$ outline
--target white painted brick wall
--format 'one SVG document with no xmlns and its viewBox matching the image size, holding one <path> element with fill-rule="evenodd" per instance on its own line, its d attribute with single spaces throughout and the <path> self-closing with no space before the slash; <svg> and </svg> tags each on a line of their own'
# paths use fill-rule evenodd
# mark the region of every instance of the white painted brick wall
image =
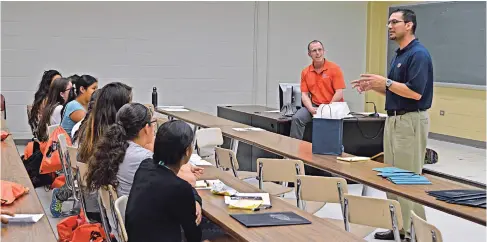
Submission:
<svg viewBox="0 0 487 242">
<path fill-rule="evenodd" d="M 134 101 L 150 103 L 152 86 L 157 86 L 159 91 L 159 103 L 181 105 L 216 115 L 216 106 L 222 104 L 246 104 L 255 103 L 272 106 L 276 105 L 278 84 L 279 80 L 298 81 L 301 69 L 309 63 L 305 47 L 308 41 L 315 38 L 323 40 L 330 59 L 341 65 L 347 82 L 365 70 L 366 3 L 312 2 L 300 3 L 272 2 L 136 2 L 1 2 L 1 45 L 1 90 L 6 98 L 9 127 L 17 139 L 31 138 L 25 107 L 33 101 L 33 96 L 44 70 L 57 69 L 65 76 L 88 73 L 100 79 L 100 86 L 113 81 L 122 81 L 134 87 Z M 363 97 L 347 91 L 346 98 L 355 110 L 363 110 Z"/>
</svg>

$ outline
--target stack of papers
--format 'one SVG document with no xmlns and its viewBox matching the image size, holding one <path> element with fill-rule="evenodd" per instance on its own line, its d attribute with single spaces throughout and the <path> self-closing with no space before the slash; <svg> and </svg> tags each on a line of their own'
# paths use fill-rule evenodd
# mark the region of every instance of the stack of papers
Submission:
<svg viewBox="0 0 487 242">
<path fill-rule="evenodd" d="M 259 128 L 251 127 L 249 128 L 232 128 L 233 130 L 238 131 L 263 131 L 263 129 Z"/>
<path fill-rule="evenodd" d="M 196 181 L 195 188 L 196 189 L 210 189 L 213 194 L 218 195 L 230 196 L 238 193 L 237 192 L 236 190 L 223 183 L 222 181 L 217 179 L 218 180 L 200 180 Z"/>
<path fill-rule="evenodd" d="M 438 200 L 447 202 L 448 203 L 477 207 L 486 208 L 486 190 L 481 190 L 459 189 L 457 190 L 445 190 L 431 191 L 427 191 L 428 194 L 434 197 Z"/>
<path fill-rule="evenodd" d="M 432 184 L 426 177 L 419 175 L 415 174 L 414 172 L 394 167 L 386 167 L 384 168 L 376 168 L 372 169 L 379 172 L 378 175 L 383 177 L 392 182 L 395 184 L 402 185 L 428 185 Z"/>
<path fill-rule="evenodd" d="M 263 208 L 270 208 L 271 206 L 269 195 L 268 193 L 238 193 L 231 196 L 225 196 L 225 204 L 229 205 L 229 208 L 243 209 L 254 210 L 254 211 L 258 208 L 263 205 Z"/>
<path fill-rule="evenodd" d="M 351 162 L 366 161 L 371 159 L 368 157 L 362 157 L 357 156 L 353 157 L 337 157 L 337 159 L 343 161 Z"/>
<path fill-rule="evenodd" d="M 190 110 L 185 109 L 184 106 L 158 106 L 157 108 L 165 111 L 180 112 L 186 112 Z"/>
<path fill-rule="evenodd" d="M 9 223 L 35 223 L 40 220 L 43 216 L 45 214 L 15 214 L 15 216 L 3 215 L 1 215 L 7 218 L 8 218 Z"/>
</svg>

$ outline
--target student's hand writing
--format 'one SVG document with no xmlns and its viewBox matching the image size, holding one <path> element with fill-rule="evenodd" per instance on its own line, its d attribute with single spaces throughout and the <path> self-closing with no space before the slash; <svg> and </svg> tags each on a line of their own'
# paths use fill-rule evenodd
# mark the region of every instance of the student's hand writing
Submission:
<svg viewBox="0 0 487 242">
<path fill-rule="evenodd" d="M 5 215 L 14 216 L 14 213 L 6 210 L 0 209 L 0 214 Z M 8 224 L 8 218 L 1 216 L 0 215 L 1 221 L 1 223 L 4 224 Z"/>
<path fill-rule="evenodd" d="M 194 202 L 196 203 L 196 221 L 195 221 L 198 226 L 201 223 L 202 217 L 201 207 L 199 203 L 198 202 Z"/>
</svg>

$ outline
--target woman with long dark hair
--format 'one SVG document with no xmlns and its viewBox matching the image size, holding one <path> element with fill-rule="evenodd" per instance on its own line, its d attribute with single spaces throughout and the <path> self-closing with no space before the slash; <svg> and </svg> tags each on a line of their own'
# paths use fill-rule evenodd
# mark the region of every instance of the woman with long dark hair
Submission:
<svg viewBox="0 0 487 242">
<path fill-rule="evenodd" d="M 196 204 L 201 205 L 201 198 L 195 203 L 195 193 L 190 184 L 177 176 L 180 168 L 188 162 L 192 153 L 192 143 L 194 136 L 192 129 L 182 121 L 178 120 L 165 122 L 158 130 L 155 141 L 153 158 L 143 160 L 136 173 L 126 208 L 126 219 L 125 223 L 129 241 L 162 241 L 178 241 L 182 241 L 181 227 L 188 242 L 201 241 L 202 237 L 202 232 L 199 226 L 200 221 L 195 213 Z"/>
<path fill-rule="evenodd" d="M 96 99 L 91 100 L 92 108 L 85 116 L 75 137 L 72 138 L 73 144 L 78 145 L 78 155 L 77 160 L 81 162 L 87 162 L 89 157 L 93 154 L 95 145 L 99 137 L 108 129 L 109 125 L 114 124 L 117 111 L 125 104 L 131 102 L 132 92 L 132 88 L 120 82 L 114 82 L 106 85 L 99 90 L 96 90 Z M 70 198 L 73 193 L 65 186 L 53 189 L 53 193 L 50 208 L 52 216 L 56 217 L 60 216 L 62 209 L 62 203 Z M 86 200 L 95 201 L 97 200 L 89 195 Z M 93 212 L 98 208 L 94 207 L 95 208 L 86 208 Z M 66 111 L 65 116 L 66 116 L 68 111 Z"/>
<path fill-rule="evenodd" d="M 45 105 L 47 96 L 52 82 L 54 80 L 62 77 L 60 73 L 56 70 L 49 70 L 44 72 L 40 83 L 34 97 L 34 101 L 31 108 L 28 121 L 32 131 L 34 137 L 37 137 L 37 132 L 39 121 Z"/>
<path fill-rule="evenodd" d="M 98 87 L 98 81 L 93 77 L 89 75 L 82 75 L 76 82 L 73 87 L 74 87 L 74 94 L 77 98 L 67 104 L 63 114 L 62 119 L 61 125 L 68 134 L 71 134 L 72 129 L 75 124 L 83 119 L 86 114 L 87 107 L 92 94 Z"/>
<path fill-rule="evenodd" d="M 115 123 L 110 126 L 97 144 L 93 156 L 91 156 L 88 163 L 89 169 L 87 175 L 86 182 L 91 190 L 96 190 L 105 185 L 113 185 L 117 190 L 118 196 L 128 195 L 131 189 L 135 173 L 137 169 L 142 161 L 153 156 L 154 135 L 156 122 L 150 109 L 143 105 L 138 103 L 130 103 L 125 105 L 118 111 Z M 199 176 L 204 169 L 187 164 L 185 169 L 179 171 L 178 176 L 190 183 L 196 180 L 195 176 Z"/>
<path fill-rule="evenodd" d="M 43 142 L 48 140 L 47 126 L 51 125 L 60 124 L 61 120 L 61 112 L 67 100 L 72 87 L 72 82 L 65 78 L 58 78 L 52 82 L 52 84 L 48 94 L 47 101 L 40 119 L 38 129 L 38 140 Z"/>
<path fill-rule="evenodd" d="M 89 158 L 93 154 L 95 150 L 94 148 L 100 138 L 102 137 L 103 133 L 107 131 L 109 126 L 115 123 L 116 115 L 119 109 L 124 105 L 132 101 L 132 88 L 129 86 L 120 82 L 113 82 L 104 86 L 100 91 L 89 117 L 86 117 L 86 121 L 83 121 L 78 131 L 78 141 L 79 145 L 78 152 L 78 160 L 81 162 L 87 163 Z"/>
</svg>

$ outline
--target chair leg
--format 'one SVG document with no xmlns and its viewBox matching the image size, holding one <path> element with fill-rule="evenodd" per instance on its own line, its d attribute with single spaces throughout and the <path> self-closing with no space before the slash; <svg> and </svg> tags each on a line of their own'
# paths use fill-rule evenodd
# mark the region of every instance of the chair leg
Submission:
<svg viewBox="0 0 487 242">
<path fill-rule="evenodd" d="M 411 216 L 410 232 L 411 240 L 411 242 L 416 242 L 416 239 L 414 226 L 413 221 Z"/>
<path fill-rule="evenodd" d="M 392 225 L 394 236 L 394 240 L 397 242 L 401 242 L 399 230 L 398 225 L 397 217 L 395 213 L 395 209 L 393 205 L 391 204 L 389 205 L 392 221 Z"/>
</svg>

